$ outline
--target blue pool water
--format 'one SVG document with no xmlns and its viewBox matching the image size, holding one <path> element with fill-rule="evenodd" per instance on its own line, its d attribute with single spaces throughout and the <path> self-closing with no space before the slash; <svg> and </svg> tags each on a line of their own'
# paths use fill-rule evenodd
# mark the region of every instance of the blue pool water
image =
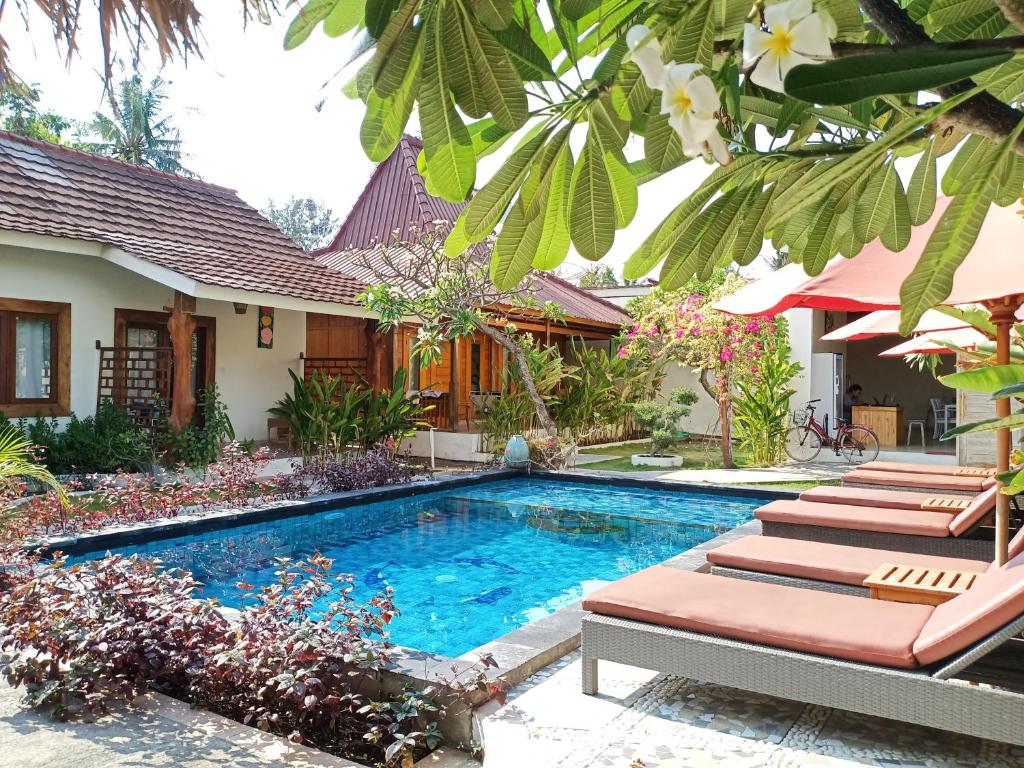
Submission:
<svg viewBox="0 0 1024 768">
<path fill-rule="evenodd" d="M 391 638 L 396 644 L 456 657 L 573 602 L 602 585 L 673 556 L 747 520 L 763 499 L 518 478 L 452 489 L 132 546 L 113 551 L 159 557 L 166 565 L 188 569 L 205 585 L 203 594 L 239 608 L 245 593 L 236 583 L 271 584 L 277 557 L 301 558 L 318 551 L 334 560 L 334 572 L 356 575 L 356 598 L 366 598 L 390 584 L 401 616 L 393 621 Z M 74 558 L 78 560 L 103 555 L 99 552 Z"/>
</svg>

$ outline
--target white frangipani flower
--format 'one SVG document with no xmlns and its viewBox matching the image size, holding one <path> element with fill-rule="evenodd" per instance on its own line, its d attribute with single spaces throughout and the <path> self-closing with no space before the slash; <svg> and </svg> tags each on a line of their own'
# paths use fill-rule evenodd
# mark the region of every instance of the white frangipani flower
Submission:
<svg viewBox="0 0 1024 768">
<path fill-rule="evenodd" d="M 831 56 L 830 37 L 835 35 L 835 24 L 827 14 L 813 11 L 812 0 L 788 0 L 764 7 L 764 19 L 770 31 L 766 32 L 747 22 L 744 32 L 743 58 L 746 68 L 757 63 L 749 77 L 755 83 L 776 92 L 784 92 L 783 81 L 789 70 L 800 64 L 814 63 Z"/>
<path fill-rule="evenodd" d="M 659 41 L 652 34 L 651 30 L 645 25 L 640 24 L 632 27 L 627 31 L 626 40 L 632 61 L 637 64 L 645 81 L 650 88 L 661 89 L 665 70 L 665 65 L 662 60 L 662 49 Z"/>
<path fill-rule="evenodd" d="M 701 64 L 677 64 L 673 62 L 666 66 L 663 84 L 661 113 L 669 115 L 668 122 L 681 138 L 684 152 L 689 157 L 712 154 L 723 166 L 731 160 L 731 156 L 717 129 L 719 120 L 714 114 L 720 109 L 721 104 L 713 83 L 709 77 L 697 73 L 701 68 Z"/>
</svg>

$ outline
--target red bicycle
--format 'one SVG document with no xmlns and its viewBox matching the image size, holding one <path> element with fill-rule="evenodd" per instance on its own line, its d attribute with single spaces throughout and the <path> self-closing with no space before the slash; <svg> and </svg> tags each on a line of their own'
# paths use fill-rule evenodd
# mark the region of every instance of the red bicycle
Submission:
<svg viewBox="0 0 1024 768">
<path fill-rule="evenodd" d="M 832 449 L 837 457 L 841 455 L 851 464 L 859 464 L 874 460 L 879 452 L 879 442 L 876 434 L 868 427 L 850 424 L 839 419 L 834 439 L 816 419 L 814 403 L 820 402 L 820 398 L 806 402 L 804 413 L 794 413 L 793 418 L 796 425 L 788 430 L 786 436 L 786 452 L 794 461 L 805 462 L 814 460 L 819 454 L 823 445 Z"/>
</svg>

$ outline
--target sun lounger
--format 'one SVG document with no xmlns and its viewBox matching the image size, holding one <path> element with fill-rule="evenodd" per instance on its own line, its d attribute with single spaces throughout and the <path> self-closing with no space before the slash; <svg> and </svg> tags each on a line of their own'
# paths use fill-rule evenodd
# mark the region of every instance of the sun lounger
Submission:
<svg viewBox="0 0 1024 768">
<path fill-rule="evenodd" d="M 751 535 L 732 541 L 708 552 L 707 557 L 713 574 L 863 596 L 869 593 L 863 582 L 883 564 L 893 564 L 972 573 L 984 573 L 992 567 L 991 554 L 985 559 L 971 559 L 877 549 L 778 537 Z M 1024 532 L 1019 532 L 1010 543 L 1010 558 L 1024 553 Z"/>
<path fill-rule="evenodd" d="M 801 492 L 799 499 L 806 501 L 883 508 L 938 511 L 935 507 L 944 506 L 947 511 L 954 511 L 954 507 L 965 506 L 970 503 L 970 497 L 955 495 L 910 491 L 902 491 L 871 487 L 837 486 L 820 486 Z"/>
<path fill-rule="evenodd" d="M 917 463 L 881 461 L 871 461 L 859 466 L 860 470 L 879 471 L 905 473 L 963 476 L 978 476 L 982 477 L 993 476 L 995 472 L 994 468 L 975 466 L 962 466 L 946 464 Z"/>
<path fill-rule="evenodd" d="M 884 601 L 703 574 L 657 565 L 602 588 L 585 599 L 582 626 L 583 693 L 594 694 L 598 691 L 598 659 L 607 660 L 773 696 L 877 716 L 1024 746 L 1024 694 L 995 687 L 969 685 L 953 678 L 1024 629 L 1024 555 L 978 577 L 970 590 L 937 607 Z"/>
<path fill-rule="evenodd" d="M 842 480 L 843 486 L 870 488 L 882 488 L 923 492 L 975 495 L 995 485 L 995 479 L 990 476 L 963 476 L 951 474 L 929 474 L 922 472 L 897 472 L 859 468 L 843 475 Z"/>
<path fill-rule="evenodd" d="M 773 501 L 757 509 L 754 516 L 761 521 L 763 535 L 818 541 L 889 550 L 981 559 L 987 559 L 993 550 L 991 541 L 970 537 L 994 511 L 998 489 L 992 488 L 976 497 L 966 509 L 957 513 L 881 508 L 786 499 Z"/>
</svg>

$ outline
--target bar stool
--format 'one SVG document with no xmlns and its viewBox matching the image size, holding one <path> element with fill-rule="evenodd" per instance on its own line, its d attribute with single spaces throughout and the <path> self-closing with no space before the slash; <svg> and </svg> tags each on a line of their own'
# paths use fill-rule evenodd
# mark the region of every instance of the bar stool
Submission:
<svg viewBox="0 0 1024 768">
<path fill-rule="evenodd" d="M 926 419 L 912 419 L 907 422 L 907 435 L 906 444 L 909 445 L 911 441 L 912 430 L 915 426 L 919 428 L 922 445 L 922 449 L 926 447 L 925 431 Z"/>
</svg>

